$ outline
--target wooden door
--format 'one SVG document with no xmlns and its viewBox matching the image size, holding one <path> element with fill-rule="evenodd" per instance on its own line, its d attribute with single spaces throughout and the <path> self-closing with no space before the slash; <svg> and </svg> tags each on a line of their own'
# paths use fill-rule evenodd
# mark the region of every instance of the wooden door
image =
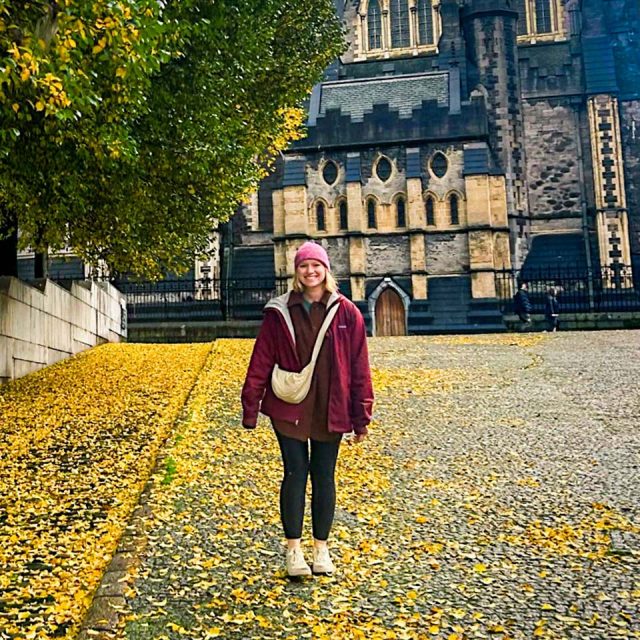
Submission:
<svg viewBox="0 0 640 640">
<path fill-rule="evenodd" d="M 400 336 L 406 334 L 405 310 L 400 296 L 393 288 L 385 288 L 376 301 L 375 312 L 376 336 Z"/>
</svg>

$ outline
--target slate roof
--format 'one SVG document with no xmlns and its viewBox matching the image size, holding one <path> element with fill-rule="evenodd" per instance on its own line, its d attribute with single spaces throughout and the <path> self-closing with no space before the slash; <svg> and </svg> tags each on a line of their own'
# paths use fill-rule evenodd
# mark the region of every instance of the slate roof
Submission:
<svg viewBox="0 0 640 640">
<path fill-rule="evenodd" d="M 448 72 L 430 72 L 432 73 L 414 74 L 402 76 L 326 82 L 320 85 L 320 95 L 318 109 L 320 116 L 324 116 L 327 111 L 339 109 L 343 115 L 349 115 L 354 123 L 362 121 L 365 114 L 373 112 L 373 105 L 388 104 L 390 110 L 398 112 L 400 118 L 411 118 L 413 110 L 421 107 L 423 101 L 436 101 L 439 106 L 447 107 L 449 102 Z"/>
</svg>

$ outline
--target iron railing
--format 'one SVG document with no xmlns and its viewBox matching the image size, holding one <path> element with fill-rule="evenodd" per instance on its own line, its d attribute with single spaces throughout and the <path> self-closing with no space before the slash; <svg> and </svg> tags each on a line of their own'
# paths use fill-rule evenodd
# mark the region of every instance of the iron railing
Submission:
<svg viewBox="0 0 640 640">
<path fill-rule="evenodd" d="M 513 297 L 520 282 L 526 282 L 528 286 L 528 295 L 533 308 L 533 313 L 544 313 L 547 294 L 550 289 L 554 289 L 559 303 L 561 313 L 640 311 L 640 281 L 635 280 L 632 268 L 626 265 L 615 265 L 596 269 L 557 267 L 551 267 L 542 269 L 504 270 L 496 273 L 496 289 L 503 313 L 513 313 Z"/>
<path fill-rule="evenodd" d="M 245 279 L 226 280 L 206 278 L 194 280 L 165 280 L 154 282 L 121 281 L 113 283 L 126 297 L 129 322 L 176 321 L 257 320 L 262 319 L 262 310 L 267 301 L 276 295 L 284 292 L 284 283 L 275 280 Z"/>
</svg>

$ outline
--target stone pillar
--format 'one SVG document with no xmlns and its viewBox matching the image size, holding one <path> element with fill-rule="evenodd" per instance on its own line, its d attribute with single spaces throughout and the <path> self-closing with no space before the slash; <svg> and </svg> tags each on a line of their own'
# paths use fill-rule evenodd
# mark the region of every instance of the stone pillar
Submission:
<svg viewBox="0 0 640 640">
<path fill-rule="evenodd" d="M 350 237 L 349 246 L 350 277 L 352 297 L 354 301 L 365 299 L 365 285 L 364 287 L 366 268 L 366 252 L 364 235 L 355 235 Z"/>
<path fill-rule="evenodd" d="M 219 223 L 216 219 L 214 222 L 214 231 L 210 234 L 209 244 L 206 257 L 196 259 L 194 269 L 195 277 L 198 283 L 195 294 L 197 299 L 218 299 L 220 292 L 220 287 L 216 286 L 216 282 L 220 277 L 220 234 L 218 230 Z"/>
<path fill-rule="evenodd" d="M 351 232 L 361 232 L 365 229 L 364 220 L 364 211 L 362 195 L 362 190 L 360 166 L 360 153 L 347 153 L 345 178 L 347 190 L 348 224 L 348 230 Z"/>
<path fill-rule="evenodd" d="M 259 230 L 259 219 L 258 196 L 258 192 L 256 189 L 251 195 L 249 199 L 246 204 L 246 215 L 248 224 L 247 226 L 253 231 Z"/>
<path fill-rule="evenodd" d="M 305 171 L 305 158 L 301 156 L 287 156 L 285 159 L 282 194 L 283 204 L 283 230 L 285 235 L 299 234 L 307 236 L 309 231 L 306 178 Z M 274 211 L 274 218 L 277 217 Z"/>
<path fill-rule="evenodd" d="M 481 167 L 484 156 L 480 147 L 474 146 L 465 149 L 465 187 L 467 202 L 467 223 L 469 230 L 469 254 L 472 285 L 472 297 L 477 298 L 492 298 L 496 296 L 495 283 L 495 270 L 510 268 L 510 260 L 506 186 L 504 176 L 496 176 L 485 173 L 471 173 L 466 170 L 474 166 Z"/>
<path fill-rule="evenodd" d="M 426 254 L 426 249 L 425 234 L 421 232 L 410 234 L 410 248 L 412 289 L 414 300 L 422 299 L 423 300 L 427 298 Z"/>
<path fill-rule="evenodd" d="M 277 189 L 272 192 L 274 234 L 273 232 L 274 252 L 274 268 L 277 281 L 280 275 L 286 273 L 286 258 L 284 248 L 284 220 L 285 216 L 284 207 L 284 194 L 282 189 Z"/>
<path fill-rule="evenodd" d="M 612 269 L 614 276 L 622 266 L 630 268 L 631 258 L 628 221 L 618 106 L 618 100 L 612 95 L 597 95 L 589 98 L 588 106 L 596 207 L 597 213 L 596 223 L 601 267 Z M 616 279 L 605 278 L 605 283 L 614 284 Z M 622 283 L 631 283 L 631 278 L 625 278 Z"/>
<path fill-rule="evenodd" d="M 422 189 L 420 158 L 420 150 L 417 148 L 407 148 L 406 153 L 406 179 L 407 201 L 407 220 L 409 229 L 423 229 L 425 222 L 425 213 Z"/>
<path fill-rule="evenodd" d="M 274 228 L 274 237 L 283 236 L 285 231 L 284 228 L 284 220 L 285 216 L 284 207 L 284 196 L 282 188 L 272 191 L 273 214 L 274 218 L 273 220 Z"/>
<path fill-rule="evenodd" d="M 352 300 L 361 301 L 365 299 L 366 250 L 363 231 L 365 227 L 360 166 L 360 154 L 356 152 L 347 154 L 346 173 L 345 178 L 347 185 L 348 224 L 349 246 L 349 266 Z"/>
<path fill-rule="evenodd" d="M 293 257 L 297 248 L 308 236 L 309 228 L 306 179 L 305 172 L 305 158 L 301 156 L 287 156 L 285 160 L 282 184 L 282 188 L 272 191 L 274 236 L 274 265 L 277 278 L 286 277 L 290 285 L 293 274 Z"/>
<path fill-rule="evenodd" d="M 307 199 L 307 190 L 306 186 L 288 186 L 283 189 L 284 217 L 284 231 L 287 236 L 294 234 L 299 235 L 308 235 L 309 231 Z"/>
<path fill-rule="evenodd" d="M 420 150 L 416 148 L 407 148 L 406 153 L 407 163 L 406 167 L 407 205 L 408 224 L 410 236 L 410 252 L 413 299 L 427 299 L 426 251 L 425 235 L 423 230 L 426 222 L 425 217 L 425 206 L 423 198 L 420 159 Z"/>
<path fill-rule="evenodd" d="M 517 36 L 517 11 L 514 4 L 508 0 L 475 0 L 465 6 L 462 12 L 467 55 L 471 63 L 468 67 L 468 87 L 481 85 L 486 92 L 487 110 L 489 125 L 489 145 L 505 178 L 507 207 L 513 240 L 513 253 L 518 264 L 522 261 L 526 252 L 526 239 L 529 223 L 528 207 L 524 185 L 524 163 L 523 124 L 518 63 Z"/>
</svg>

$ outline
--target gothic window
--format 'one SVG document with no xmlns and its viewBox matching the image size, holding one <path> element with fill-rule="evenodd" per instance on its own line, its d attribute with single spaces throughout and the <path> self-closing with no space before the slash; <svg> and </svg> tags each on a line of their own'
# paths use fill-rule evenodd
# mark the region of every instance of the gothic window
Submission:
<svg viewBox="0 0 640 640">
<path fill-rule="evenodd" d="M 376 209 L 376 203 L 374 199 L 370 198 L 367 202 L 367 227 L 373 229 L 377 228 Z"/>
<path fill-rule="evenodd" d="M 516 6 L 518 13 L 518 25 L 517 30 L 519 36 L 532 36 L 538 34 L 544 35 L 545 34 L 554 33 L 558 28 L 560 10 L 560 0 L 516 0 Z"/>
<path fill-rule="evenodd" d="M 339 204 L 339 230 L 348 230 L 348 206 L 346 200 L 341 200 Z"/>
<path fill-rule="evenodd" d="M 337 179 L 338 175 L 338 169 L 336 164 L 332 161 L 327 161 L 324 166 L 322 173 L 324 181 L 328 184 L 331 185 L 335 183 Z"/>
<path fill-rule="evenodd" d="M 518 16 L 517 31 L 518 35 L 526 35 L 528 31 L 527 20 L 526 0 L 517 0 L 516 4 L 516 8 L 518 12 Z"/>
<path fill-rule="evenodd" d="M 435 226 L 435 201 L 432 196 L 428 196 L 426 200 L 425 206 L 426 212 L 426 224 L 429 226 Z"/>
<path fill-rule="evenodd" d="M 399 197 L 396 202 L 396 220 L 398 228 L 406 227 L 406 205 L 404 197 Z"/>
<path fill-rule="evenodd" d="M 409 13 L 408 0 L 391 0 L 391 10 L 390 14 L 391 22 L 391 46 L 394 48 L 401 48 L 410 46 Z"/>
<path fill-rule="evenodd" d="M 386 182 L 390 178 L 392 171 L 392 167 L 390 162 L 386 157 L 381 157 L 376 165 L 376 175 L 382 182 Z"/>
<path fill-rule="evenodd" d="M 380 6 L 378 0 L 370 0 L 368 5 L 367 18 L 368 44 L 369 50 L 382 48 L 382 20 Z"/>
<path fill-rule="evenodd" d="M 451 225 L 459 225 L 459 199 L 456 194 L 452 194 L 449 199 L 450 215 L 450 221 Z"/>
<path fill-rule="evenodd" d="M 444 154 L 440 152 L 435 153 L 430 162 L 431 170 L 436 177 L 441 178 L 445 176 L 447 172 L 448 168 L 448 162 Z"/>
<path fill-rule="evenodd" d="M 326 231 L 326 223 L 325 206 L 323 202 L 318 202 L 316 206 L 316 225 L 318 231 Z"/>
<path fill-rule="evenodd" d="M 552 32 L 551 5 L 551 0 L 535 0 L 536 26 L 536 33 L 548 33 Z"/>
<path fill-rule="evenodd" d="M 433 17 L 432 0 L 417 0 L 416 6 L 418 19 L 418 29 L 419 45 L 434 44 L 434 37 L 433 28 L 434 24 Z"/>
</svg>

